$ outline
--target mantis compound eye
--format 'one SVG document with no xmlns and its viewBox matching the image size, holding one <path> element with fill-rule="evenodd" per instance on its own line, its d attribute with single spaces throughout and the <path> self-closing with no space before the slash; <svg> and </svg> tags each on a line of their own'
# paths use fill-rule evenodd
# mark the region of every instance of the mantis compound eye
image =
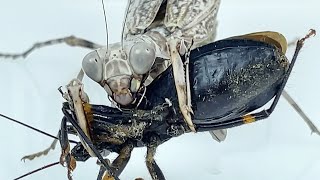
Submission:
<svg viewBox="0 0 320 180">
<path fill-rule="evenodd" d="M 96 51 L 92 51 L 94 52 L 91 52 L 85 56 L 82 62 L 82 68 L 86 75 L 93 80 L 98 83 L 100 83 L 103 79 L 103 64 L 102 59 L 101 59 Z"/>
<path fill-rule="evenodd" d="M 132 47 L 129 54 L 129 62 L 134 73 L 141 75 L 147 73 L 151 68 L 154 63 L 156 57 L 155 56 L 155 51 L 154 47 L 150 44 L 143 42 L 139 42 L 132 46 Z"/>
</svg>

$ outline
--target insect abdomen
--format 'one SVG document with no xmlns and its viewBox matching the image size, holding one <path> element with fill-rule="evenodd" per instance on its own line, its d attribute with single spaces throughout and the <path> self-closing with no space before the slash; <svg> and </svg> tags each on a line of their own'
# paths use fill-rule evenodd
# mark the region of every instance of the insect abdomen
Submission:
<svg viewBox="0 0 320 180">
<path fill-rule="evenodd" d="M 191 74 L 193 92 L 192 97 L 194 105 L 195 119 L 201 120 L 210 119 L 210 120 L 235 114 L 237 115 L 247 113 L 260 107 L 266 103 L 276 94 L 278 85 L 280 84 L 288 64 L 286 58 L 275 48 L 266 44 L 254 41 L 240 40 L 228 40 L 233 45 L 210 51 L 205 54 L 192 59 Z"/>
<path fill-rule="evenodd" d="M 230 39 L 215 42 L 192 51 L 190 58 L 190 81 L 192 89 L 192 104 L 194 112 L 194 122 L 205 121 L 211 121 L 225 117 L 239 116 L 252 111 L 262 106 L 272 99 L 276 93 L 278 87 L 282 80 L 288 66 L 288 62 L 284 55 L 277 49 L 273 46 L 262 42 L 240 39 Z M 172 69 L 168 69 L 164 74 L 152 83 L 148 88 L 147 96 L 150 101 L 148 105 L 153 106 L 163 103 L 165 98 L 169 98 L 175 105 L 177 97 L 172 74 Z"/>
</svg>

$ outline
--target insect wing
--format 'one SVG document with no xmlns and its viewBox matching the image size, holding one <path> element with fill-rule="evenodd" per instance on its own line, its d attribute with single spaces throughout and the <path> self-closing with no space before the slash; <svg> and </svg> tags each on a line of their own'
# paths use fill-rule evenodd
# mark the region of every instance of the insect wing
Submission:
<svg viewBox="0 0 320 180">
<path fill-rule="evenodd" d="M 125 22 L 124 33 L 124 37 L 126 37 L 130 34 L 138 34 L 144 32 L 145 29 L 153 22 L 162 3 L 162 0 L 129 0 L 127 5 L 127 9 Z"/>
<path fill-rule="evenodd" d="M 283 53 L 284 54 L 286 53 L 288 44 L 286 39 L 281 33 L 270 31 L 265 31 L 261 32 L 257 32 L 233 37 L 227 39 L 249 39 L 263 42 L 274 45 L 275 46 L 280 49 Z"/>
<path fill-rule="evenodd" d="M 168 0 L 167 3 L 166 15 L 164 21 L 165 26 L 171 33 L 175 33 L 179 36 L 180 33 L 184 40 L 194 40 L 194 46 L 200 47 L 200 43 L 202 45 L 209 43 L 204 41 L 213 41 L 216 35 L 217 19 L 217 15 L 220 5 L 220 0 L 199 0 L 195 1 L 189 0 Z M 177 28 L 182 30 L 181 32 L 176 31 Z"/>
</svg>

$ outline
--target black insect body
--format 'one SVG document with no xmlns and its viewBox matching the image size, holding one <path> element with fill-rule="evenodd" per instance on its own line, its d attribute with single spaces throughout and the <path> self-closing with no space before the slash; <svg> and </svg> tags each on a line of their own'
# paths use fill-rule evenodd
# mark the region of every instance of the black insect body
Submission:
<svg viewBox="0 0 320 180">
<path fill-rule="evenodd" d="M 199 129 L 202 125 L 225 119 L 235 118 L 248 113 L 264 105 L 277 94 L 289 64 L 286 58 L 280 50 L 271 45 L 261 42 L 250 40 L 236 39 L 218 41 L 191 52 L 190 59 L 190 72 L 192 88 L 192 99 L 194 111 L 193 121 L 197 124 Z M 169 79 L 173 77 L 170 69 L 148 88 L 146 95 L 149 107 L 154 107 L 161 103 L 165 103 L 164 99 L 170 97 L 173 103 L 176 104 L 176 92 L 171 90 L 174 85 Z"/>
<path fill-rule="evenodd" d="M 252 36 L 248 35 L 218 41 L 194 50 L 190 52 L 190 80 L 192 96 L 193 122 L 198 132 L 230 128 L 266 118 L 273 112 L 294 65 L 296 59 L 305 39 L 309 37 L 313 32 L 298 42 L 294 57 L 290 63 L 284 54 L 286 49 L 284 45 L 285 39 L 277 33 L 270 32 Z M 90 104 L 83 102 L 83 107 L 88 125 L 89 138 L 77 127 L 76 129 L 85 143 L 95 154 L 103 164 L 99 174 L 98 179 L 109 177 L 117 179 L 129 160 L 131 152 L 135 147 L 147 147 L 146 163 L 152 179 L 166 179 L 154 159 L 155 151 L 160 144 L 174 137 L 191 132 L 184 121 L 179 109 L 176 91 L 173 90 L 175 86 L 171 67 L 170 67 L 149 85 L 137 109 L 119 109 L 106 106 Z M 65 115 L 60 133 L 60 138 L 62 149 L 66 149 L 67 137 L 68 130 L 66 121 L 70 122 L 73 127 L 77 126 L 77 119 L 69 103 L 64 103 L 63 110 Z M 86 147 L 79 143 L 71 151 L 69 155 L 79 161 L 86 161 L 90 156 Z M 105 150 L 119 153 L 118 158 L 109 166 L 99 153 Z M 270 108 L 256 113 L 251 113 L 267 103 L 273 98 Z M 67 164 L 73 164 L 67 160 Z M 69 167 L 69 171 L 74 170 Z"/>
</svg>

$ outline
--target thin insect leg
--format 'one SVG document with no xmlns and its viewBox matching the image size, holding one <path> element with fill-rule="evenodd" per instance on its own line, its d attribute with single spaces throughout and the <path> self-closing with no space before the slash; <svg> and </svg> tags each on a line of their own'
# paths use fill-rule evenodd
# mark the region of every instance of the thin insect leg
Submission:
<svg viewBox="0 0 320 180">
<path fill-rule="evenodd" d="M 133 144 L 131 143 L 127 143 L 121 150 L 117 158 L 112 162 L 111 167 L 114 171 L 116 175 L 116 176 L 120 176 L 120 175 L 126 166 L 130 159 L 132 151 L 134 148 Z"/>
<path fill-rule="evenodd" d="M 260 111 L 260 112 L 250 114 L 232 119 L 226 120 L 223 122 L 213 123 L 205 125 L 200 125 L 198 131 L 202 131 L 218 129 L 227 128 L 238 126 L 244 124 L 255 122 L 255 121 L 264 119 L 269 117 L 270 115 L 274 110 L 280 98 L 287 81 L 292 70 L 295 62 L 302 47 L 304 43 L 304 41 L 312 35 L 315 35 L 315 31 L 311 30 L 309 34 L 308 34 L 297 42 L 297 46 L 293 57 L 289 67 L 286 73 L 281 86 L 280 87 L 277 94 L 275 96 L 274 100 L 269 108 L 270 109 Z"/>
<path fill-rule="evenodd" d="M 103 180 L 103 177 L 105 173 L 106 169 L 106 168 L 103 167 L 105 166 L 100 166 L 99 172 L 97 178 L 97 180 Z"/>
<path fill-rule="evenodd" d="M 103 158 L 100 153 L 95 147 L 94 145 L 90 140 L 85 134 L 78 124 L 69 113 L 68 113 L 66 108 L 64 107 L 63 106 L 62 110 L 66 118 L 72 125 L 75 128 L 79 135 L 90 148 L 94 153 L 95 155 L 106 169 L 108 170 L 109 174 L 113 176 L 115 180 L 119 180 L 120 179 L 116 176 L 115 176 L 113 171 L 106 161 Z"/>
<path fill-rule="evenodd" d="M 76 161 L 74 157 L 70 155 L 70 146 L 68 138 L 67 125 L 67 119 L 68 118 L 64 117 L 61 122 L 61 128 L 59 132 L 59 140 L 61 147 L 61 153 L 60 160 L 60 164 L 64 166 L 66 163 L 68 171 L 67 175 L 69 180 L 72 180 L 71 173 L 75 168 L 76 166 Z"/>
<path fill-rule="evenodd" d="M 37 157 L 46 156 L 49 152 L 50 150 L 54 150 L 58 141 L 59 140 L 55 139 L 54 140 L 49 147 L 42 151 L 28 155 L 25 156 L 20 159 L 23 161 L 28 160 L 32 160 Z"/>
<path fill-rule="evenodd" d="M 69 36 L 67 37 L 54 39 L 46 41 L 36 43 L 28 49 L 25 51 L 21 53 L 0 53 L 0 58 L 9 58 L 14 59 L 21 58 L 25 58 L 32 52 L 37 49 L 58 44 L 60 44 L 64 43 L 70 46 L 74 46 L 86 48 L 91 49 L 96 49 L 102 47 L 101 45 L 97 44 L 87 40 L 73 36 Z"/>
<path fill-rule="evenodd" d="M 267 113 L 272 113 L 274 110 L 279 100 L 281 94 L 287 82 L 287 81 L 295 63 L 299 53 L 304 44 L 305 40 L 311 37 L 311 36 L 316 34 L 315 30 L 312 29 L 305 37 L 299 40 L 298 40 L 296 48 L 291 62 L 284 79 L 282 85 L 279 89 L 279 91 L 274 100 L 271 106 L 267 111 L 269 112 Z"/>
<path fill-rule="evenodd" d="M 152 136 L 151 139 L 151 141 L 149 145 L 147 145 L 147 146 L 146 165 L 147 165 L 148 170 L 153 180 L 165 180 L 165 178 L 160 168 L 157 164 L 154 158 L 156 151 L 157 148 L 159 144 L 158 142 L 158 138 L 157 138 L 154 136 Z"/>
<path fill-rule="evenodd" d="M 128 142 L 120 151 L 120 152 L 116 159 L 112 162 L 111 167 L 116 176 L 120 176 L 120 175 L 126 166 L 130 159 L 132 151 L 134 148 L 133 144 Z M 100 179 L 99 178 L 100 175 L 98 176 L 97 180 L 103 180 L 107 179 L 111 176 L 107 173 L 109 172 L 104 172 L 103 176 L 100 177 Z M 102 166 L 101 166 L 99 174 L 103 170 L 105 170 L 106 169 Z"/>
<path fill-rule="evenodd" d="M 53 141 L 48 148 L 47 148 L 42 151 L 28 155 L 24 156 L 21 160 L 25 161 L 26 160 L 32 160 L 37 157 L 44 156 L 48 154 L 50 150 L 54 150 L 58 141 L 58 139 L 54 139 Z M 67 125 L 67 130 L 68 134 L 77 135 L 77 134 L 73 127 L 69 125 Z"/>
<path fill-rule="evenodd" d="M 42 151 L 32 154 L 22 157 L 21 161 L 22 160 L 25 161 L 26 159 L 31 160 L 32 160 L 37 157 L 39 157 L 43 155 L 47 155 L 49 151 L 55 149 L 56 143 L 57 145 L 58 137 L 54 136 L 43 131 L 26 124 L 19 121 L 15 119 L 9 117 L 2 114 L 0 114 L 0 117 L 2 117 L 9 120 L 24 126 L 25 127 L 29 128 L 35 131 L 43 134 L 52 138 L 54 138 L 54 140 L 49 147 Z M 78 142 L 74 141 L 70 140 L 71 143 L 76 143 Z M 69 130 L 70 128 L 68 130 L 69 134 L 71 130 Z"/>
<path fill-rule="evenodd" d="M 315 125 L 304 112 L 294 100 L 288 93 L 286 90 L 283 90 L 282 95 L 284 98 L 294 109 L 300 116 L 305 122 L 311 130 L 313 132 L 311 133 L 315 133 L 319 135 L 320 135 L 320 131 L 319 130 Z M 288 47 L 293 47 L 299 40 L 299 38 L 296 38 L 288 43 Z"/>
<path fill-rule="evenodd" d="M 316 133 L 316 134 L 320 135 L 320 131 L 319 130 L 316 126 L 309 118 L 299 106 L 288 93 L 284 90 L 282 93 L 282 95 L 294 109 L 300 116 L 305 122 L 311 130 L 312 133 Z"/>
</svg>

